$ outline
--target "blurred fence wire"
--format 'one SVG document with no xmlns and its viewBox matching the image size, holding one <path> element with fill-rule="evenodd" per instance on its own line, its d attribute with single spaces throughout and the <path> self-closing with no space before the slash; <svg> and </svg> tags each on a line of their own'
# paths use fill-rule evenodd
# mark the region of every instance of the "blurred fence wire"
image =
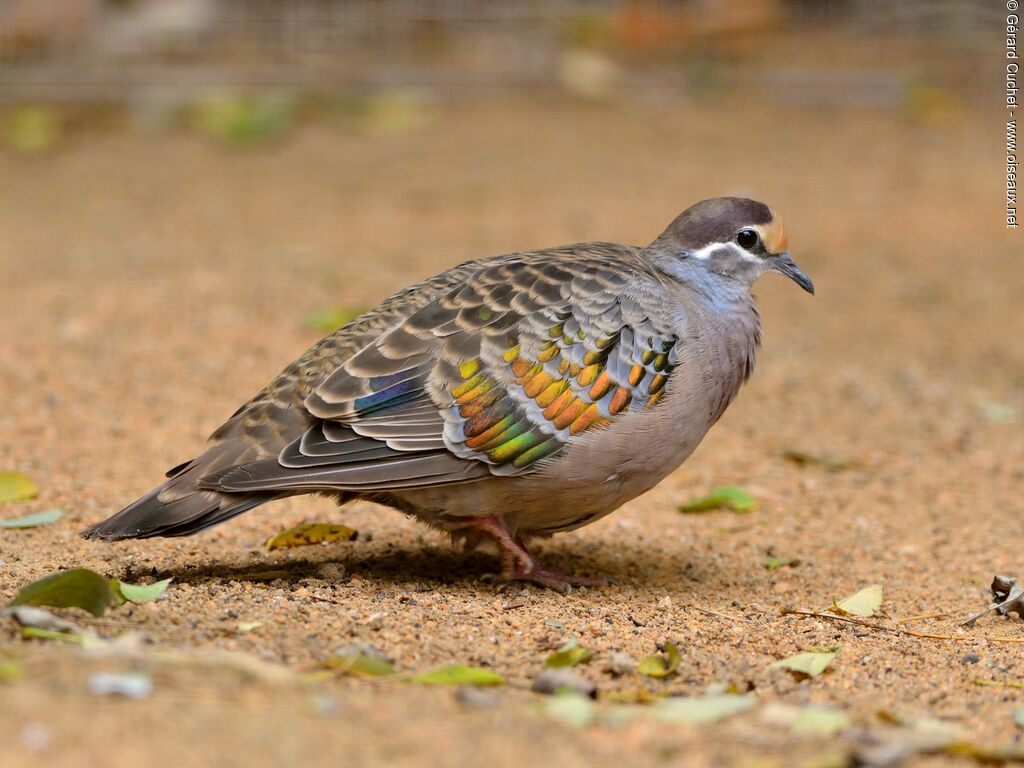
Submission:
<svg viewBox="0 0 1024 768">
<path fill-rule="evenodd" d="M 130 98 L 134 88 L 192 89 L 217 84 L 300 87 L 306 89 L 419 86 L 470 97 L 489 88 L 545 85 L 554 82 L 599 94 L 603 84 L 628 71 L 637 90 L 674 84 L 681 71 L 693 75 L 722 62 L 794 57 L 794 48 L 829 47 L 821 35 L 843 35 L 847 50 L 875 61 L 893 40 L 933 50 L 976 51 L 999 27 L 999 6 L 967 0 L 699 0 L 668 2 L 629 0 L 566 0 L 506 2 L 479 0 L 0 0 L 0 102 L 30 98 L 85 102 Z"/>
</svg>

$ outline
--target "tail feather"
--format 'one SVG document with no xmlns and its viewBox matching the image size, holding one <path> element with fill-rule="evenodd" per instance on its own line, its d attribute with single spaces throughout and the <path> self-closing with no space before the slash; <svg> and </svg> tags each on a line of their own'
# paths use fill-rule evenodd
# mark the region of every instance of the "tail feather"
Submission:
<svg viewBox="0 0 1024 768">
<path fill-rule="evenodd" d="M 224 462 L 231 465 L 240 452 L 222 444 L 214 447 L 196 459 L 174 468 L 165 482 L 109 518 L 82 531 L 82 536 L 89 539 L 114 540 L 137 538 L 188 536 L 214 526 L 275 498 L 281 494 L 267 491 L 255 493 L 226 493 L 199 489 L 196 484 L 199 478 Z"/>
<path fill-rule="evenodd" d="M 160 492 L 166 487 L 165 483 L 109 518 L 84 530 L 81 535 L 87 539 L 114 540 L 137 538 L 188 536 L 219 524 L 274 498 L 274 494 L 239 494 L 233 495 L 204 491 L 198 491 L 166 503 L 160 500 Z"/>
</svg>

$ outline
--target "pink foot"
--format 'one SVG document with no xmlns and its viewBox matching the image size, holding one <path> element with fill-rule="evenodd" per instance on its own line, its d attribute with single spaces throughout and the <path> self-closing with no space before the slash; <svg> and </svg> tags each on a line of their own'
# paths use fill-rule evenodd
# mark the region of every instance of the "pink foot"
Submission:
<svg viewBox="0 0 1024 768">
<path fill-rule="evenodd" d="M 502 562 L 502 572 L 495 580 L 504 583 L 522 581 L 536 584 L 564 594 L 570 591 L 573 586 L 605 586 L 609 583 L 608 579 L 601 577 L 576 576 L 545 568 L 535 559 L 522 542 L 510 535 L 500 520 L 494 517 L 475 517 L 462 520 L 463 525 L 488 536 L 497 544 Z"/>
<path fill-rule="evenodd" d="M 523 581 L 536 584 L 564 594 L 569 592 L 573 586 L 608 586 L 609 580 L 604 577 L 592 577 L 569 574 L 556 570 L 543 568 L 534 559 L 532 568 L 516 568 L 511 575 L 502 574 L 501 580 L 506 582 Z"/>
</svg>

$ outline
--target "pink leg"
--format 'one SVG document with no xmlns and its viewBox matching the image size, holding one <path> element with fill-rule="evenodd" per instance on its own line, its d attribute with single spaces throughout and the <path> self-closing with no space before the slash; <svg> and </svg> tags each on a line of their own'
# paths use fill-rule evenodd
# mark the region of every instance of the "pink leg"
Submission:
<svg viewBox="0 0 1024 768">
<path fill-rule="evenodd" d="M 609 580 L 601 577 L 588 577 L 576 576 L 545 568 L 535 559 L 522 542 L 512 536 L 498 518 L 489 516 L 481 516 L 462 519 L 462 527 L 470 528 L 492 539 L 497 544 L 502 564 L 502 572 L 499 579 L 504 582 L 525 581 L 534 583 L 565 594 L 574 586 L 606 586 Z"/>
</svg>

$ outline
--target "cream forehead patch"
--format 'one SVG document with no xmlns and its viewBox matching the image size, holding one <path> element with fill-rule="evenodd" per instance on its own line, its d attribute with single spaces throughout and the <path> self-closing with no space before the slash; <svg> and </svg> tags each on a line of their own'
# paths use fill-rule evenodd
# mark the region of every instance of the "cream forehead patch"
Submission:
<svg viewBox="0 0 1024 768">
<path fill-rule="evenodd" d="M 773 211 L 773 219 L 766 224 L 756 227 L 760 232 L 767 251 L 772 254 L 782 253 L 788 249 L 788 238 L 782 221 Z"/>
</svg>

